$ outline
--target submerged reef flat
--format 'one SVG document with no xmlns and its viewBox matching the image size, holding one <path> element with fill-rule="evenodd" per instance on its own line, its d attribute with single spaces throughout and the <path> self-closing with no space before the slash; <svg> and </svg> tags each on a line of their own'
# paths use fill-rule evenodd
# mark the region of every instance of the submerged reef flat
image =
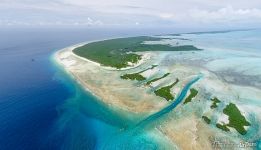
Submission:
<svg viewBox="0 0 261 150">
<path fill-rule="evenodd" d="M 100 102 L 121 115 L 133 124 L 127 124 L 125 128 L 119 131 L 119 133 L 128 136 L 129 140 L 124 143 L 130 147 L 137 144 L 130 132 L 134 135 L 145 135 L 156 140 L 159 149 L 167 149 L 163 145 L 168 145 L 168 149 L 216 149 L 215 145 L 213 146 L 214 139 L 226 139 L 226 142 L 232 145 L 238 145 L 243 142 L 253 142 L 260 141 L 261 137 L 261 131 L 260 127 L 261 117 L 261 94 L 260 83 L 261 69 L 258 67 L 261 63 L 261 55 L 248 50 L 244 51 L 240 50 L 232 50 L 241 48 L 245 46 L 238 43 L 239 47 L 213 47 L 217 43 L 227 43 L 221 40 L 225 34 L 235 34 L 238 39 L 240 35 L 233 32 L 214 32 L 203 34 L 190 34 L 147 36 L 113 39 L 72 46 L 59 51 L 55 55 L 55 60 L 80 84 L 88 91 L 97 97 Z M 185 87 L 198 76 L 203 76 L 188 89 L 184 95 Z M 122 141 L 112 137 L 108 143 L 116 143 Z M 255 78 L 255 81 L 247 82 L 247 81 Z M 236 149 L 239 147 L 233 147 L 230 149 Z M 227 70 L 231 71 L 223 74 Z M 248 149 L 253 149 L 256 147 L 251 147 Z M 119 134 L 115 132 L 114 136 Z M 219 149 L 225 149 L 220 146 Z"/>
</svg>

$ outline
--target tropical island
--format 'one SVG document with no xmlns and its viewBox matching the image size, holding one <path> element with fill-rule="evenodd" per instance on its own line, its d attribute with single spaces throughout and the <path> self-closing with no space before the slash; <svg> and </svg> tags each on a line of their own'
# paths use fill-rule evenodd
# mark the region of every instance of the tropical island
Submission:
<svg viewBox="0 0 261 150">
<path fill-rule="evenodd" d="M 56 53 L 55 58 L 57 62 L 61 65 L 86 89 L 98 97 L 100 101 L 112 109 L 119 110 L 129 115 L 123 116 L 131 119 L 135 117 L 134 124 L 145 124 L 139 122 L 148 122 L 147 126 L 154 125 L 155 127 L 152 132 L 157 135 L 163 140 L 173 146 L 171 143 L 175 143 L 180 147 L 184 149 L 190 149 L 186 143 L 195 143 L 193 146 L 200 149 L 211 149 L 212 148 L 209 138 L 213 136 L 225 137 L 231 142 L 240 142 L 245 135 L 255 134 L 250 130 L 253 122 L 249 119 L 248 112 L 241 104 L 236 101 L 237 97 L 227 96 L 233 86 L 223 80 L 204 65 L 216 59 L 206 59 L 206 54 L 211 55 L 204 48 L 194 45 L 193 41 L 188 37 L 181 34 L 170 34 L 168 35 L 146 36 L 112 39 L 81 44 L 66 48 Z M 154 121 L 158 124 L 148 123 L 151 118 L 162 118 Z M 237 92 L 241 89 L 232 88 Z M 184 119 L 180 118 L 184 115 Z"/>
<path fill-rule="evenodd" d="M 135 52 L 154 51 L 189 51 L 200 50 L 192 45 L 173 46 L 157 44 L 155 45 L 144 44 L 143 42 L 146 41 L 156 41 L 161 40 L 161 38 L 142 36 L 138 37 L 124 38 L 107 40 L 96 42 L 91 43 L 78 47 L 72 51 L 76 54 L 87 59 L 97 62 L 105 66 L 108 66 L 113 67 L 119 69 L 127 67 L 138 62 L 142 58 L 141 55 L 135 53 Z"/>
</svg>

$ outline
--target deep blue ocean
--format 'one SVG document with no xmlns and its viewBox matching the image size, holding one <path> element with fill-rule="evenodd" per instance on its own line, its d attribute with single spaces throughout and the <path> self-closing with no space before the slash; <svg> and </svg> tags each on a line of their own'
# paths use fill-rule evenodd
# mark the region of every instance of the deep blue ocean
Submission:
<svg viewBox="0 0 261 150">
<path fill-rule="evenodd" d="M 18 29 L 11 28 L 7 29 L 0 29 L 0 150 L 25 150 L 48 149 L 100 149 L 98 143 L 102 143 L 103 139 L 117 128 L 126 126 L 127 121 L 120 118 L 117 114 L 98 103 L 96 99 L 87 92 L 83 91 L 80 87 L 53 62 L 51 58 L 54 52 L 65 47 L 82 42 L 107 38 L 141 35 L 147 35 L 163 33 L 162 31 L 150 30 L 90 29 Z"/>
</svg>

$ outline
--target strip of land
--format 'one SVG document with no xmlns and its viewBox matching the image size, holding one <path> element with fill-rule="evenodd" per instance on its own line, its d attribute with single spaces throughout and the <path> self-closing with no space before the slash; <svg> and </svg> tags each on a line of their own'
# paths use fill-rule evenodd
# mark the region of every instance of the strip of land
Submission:
<svg viewBox="0 0 261 150">
<path fill-rule="evenodd" d="M 194 98 L 198 93 L 198 91 L 196 89 L 192 88 L 191 90 L 190 88 L 190 94 L 189 95 L 185 100 L 183 104 L 185 104 L 191 102 L 192 98 Z"/>
<path fill-rule="evenodd" d="M 174 97 L 172 93 L 171 92 L 171 88 L 175 86 L 179 81 L 179 79 L 176 79 L 176 81 L 170 85 L 168 86 L 162 87 L 159 89 L 153 92 L 156 94 L 156 95 L 166 99 L 167 101 L 175 99 L 174 98 Z"/>
<path fill-rule="evenodd" d="M 150 85 L 152 83 L 164 78 L 168 76 L 170 73 L 167 73 L 165 74 L 161 77 L 155 78 L 147 82 L 146 85 Z"/>
<path fill-rule="evenodd" d="M 217 108 L 219 103 L 222 102 L 216 97 L 215 97 L 211 99 L 212 103 L 211 107 L 210 105 L 211 109 Z"/>
<path fill-rule="evenodd" d="M 208 124 L 210 124 L 211 120 L 206 116 L 202 116 L 202 119 Z"/>
</svg>

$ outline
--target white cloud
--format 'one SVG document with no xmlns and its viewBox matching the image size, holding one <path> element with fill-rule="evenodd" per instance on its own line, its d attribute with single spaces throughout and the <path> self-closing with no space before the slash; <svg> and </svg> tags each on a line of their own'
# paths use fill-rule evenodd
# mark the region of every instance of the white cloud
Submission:
<svg viewBox="0 0 261 150">
<path fill-rule="evenodd" d="M 130 26 L 134 25 L 145 26 L 166 26 L 191 26 L 200 25 L 207 26 L 211 25 L 216 26 L 228 24 L 235 26 L 244 23 L 247 28 L 247 22 L 251 22 L 251 25 L 260 26 L 261 14 L 261 0 L 255 0 L 250 1 L 244 0 L 183 0 L 182 2 L 179 0 L 163 0 L 159 1 L 143 0 L 81 0 L 5 0 L 1 0 L 0 7 L 0 24 L 3 25 L 52 25 L 97 26 L 115 25 Z"/>
<path fill-rule="evenodd" d="M 261 22 L 258 20 L 261 20 L 261 10 L 259 9 L 254 8 L 250 9 L 234 9 L 232 6 L 228 7 L 221 8 L 215 11 L 201 10 L 197 9 L 191 10 L 189 14 L 190 18 L 194 20 L 195 21 L 197 21 L 205 23 L 217 23 L 228 22 L 239 21 L 243 22 L 248 21 L 254 21 Z"/>
</svg>

